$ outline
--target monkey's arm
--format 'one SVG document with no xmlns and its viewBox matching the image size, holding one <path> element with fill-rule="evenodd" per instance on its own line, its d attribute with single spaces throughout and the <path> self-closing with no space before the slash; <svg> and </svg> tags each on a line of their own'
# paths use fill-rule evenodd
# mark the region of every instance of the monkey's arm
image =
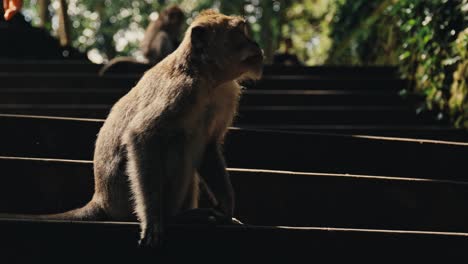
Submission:
<svg viewBox="0 0 468 264">
<path fill-rule="evenodd" d="M 221 152 L 221 147 L 218 143 L 212 142 L 207 147 L 202 162 L 199 168 L 200 177 L 202 177 L 208 187 L 212 192 L 216 199 L 221 210 L 225 213 L 227 217 L 232 217 L 234 209 L 234 193 L 229 174 L 226 169 L 226 166 L 224 158 Z"/>
<path fill-rule="evenodd" d="M 176 47 L 174 45 L 169 35 L 165 31 L 161 31 L 156 38 L 156 42 L 157 46 L 156 46 L 158 50 L 161 57 L 163 58 L 167 56 L 174 51 Z"/>
<path fill-rule="evenodd" d="M 140 48 L 145 56 L 148 54 L 151 48 L 151 44 L 153 41 L 156 35 L 159 31 L 157 28 L 157 24 L 156 21 L 152 21 L 148 26 L 145 32 L 144 37 L 140 45 Z"/>
<path fill-rule="evenodd" d="M 158 62 L 174 51 L 176 47 L 174 45 L 171 40 L 171 39 L 168 34 L 164 31 L 159 31 L 154 38 L 151 43 L 151 48 L 147 50 L 145 54 L 148 58 L 154 62 Z"/>
<path fill-rule="evenodd" d="M 157 134 L 152 134 L 152 130 L 138 128 L 138 124 L 135 128 L 131 128 L 126 137 L 126 143 L 128 155 L 128 173 L 131 186 L 131 190 L 135 204 L 135 210 L 141 225 L 141 237 L 140 244 L 147 246 L 153 246 L 161 243 L 161 238 L 164 234 L 164 230 L 166 219 L 172 215 L 179 209 L 183 201 L 185 189 L 189 188 L 187 165 L 188 159 L 183 147 L 185 138 L 182 134 L 157 130 Z M 172 192 L 166 188 L 169 177 L 172 179 L 168 182 L 175 182 L 179 184 L 180 192 Z M 139 125 L 144 126 L 152 121 L 140 120 Z"/>
<path fill-rule="evenodd" d="M 129 132 L 124 138 L 127 149 L 127 170 L 131 187 L 131 191 L 134 202 L 135 209 L 140 225 L 141 232 L 140 239 L 140 244 L 145 246 L 158 244 L 163 232 L 162 227 L 164 223 L 162 212 L 162 204 L 163 194 L 162 183 L 164 168 L 156 165 L 161 163 L 163 156 L 161 152 L 152 150 L 156 146 L 153 141 L 153 147 L 150 142 L 140 137 L 135 133 Z"/>
</svg>

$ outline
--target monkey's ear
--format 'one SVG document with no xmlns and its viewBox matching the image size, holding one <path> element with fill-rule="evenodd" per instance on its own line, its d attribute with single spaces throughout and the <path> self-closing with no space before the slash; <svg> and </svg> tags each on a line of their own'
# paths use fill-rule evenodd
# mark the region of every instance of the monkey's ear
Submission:
<svg viewBox="0 0 468 264">
<path fill-rule="evenodd" d="M 207 37 L 208 31 L 205 27 L 201 26 L 196 26 L 191 29 L 191 42 L 193 46 L 197 49 L 202 48 L 204 44 L 207 40 L 208 39 Z"/>
</svg>

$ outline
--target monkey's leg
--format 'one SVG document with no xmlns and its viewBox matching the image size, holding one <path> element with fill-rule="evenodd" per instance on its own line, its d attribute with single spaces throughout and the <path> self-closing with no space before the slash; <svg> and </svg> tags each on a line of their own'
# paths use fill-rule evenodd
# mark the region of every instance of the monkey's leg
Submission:
<svg viewBox="0 0 468 264">
<path fill-rule="evenodd" d="M 193 176 L 193 180 L 191 182 L 190 186 L 188 187 L 186 196 L 181 208 L 181 210 L 188 210 L 198 208 L 199 204 L 199 197 L 200 189 L 199 191 L 200 179 L 198 173 L 199 172 L 195 172 Z"/>
<path fill-rule="evenodd" d="M 135 210 L 141 225 L 141 237 L 140 244 L 147 246 L 152 246 L 159 245 L 164 234 L 164 228 L 166 219 L 179 209 L 182 204 L 190 182 L 186 181 L 187 175 L 186 156 L 183 148 L 184 144 L 182 139 L 172 136 L 159 135 L 148 138 L 140 137 L 136 135 L 127 137 L 128 165 L 128 172 L 135 204 Z M 176 185 L 178 189 L 168 188 Z"/>
<path fill-rule="evenodd" d="M 167 175 L 164 192 L 165 205 L 166 207 L 164 211 L 165 215 L 171 217 L 177 215 L 183 210 L 192 209 L 198 207 L 198 188 L 199 180 L 194 167 L 193 155 L 187 137 L 184 132 L 174 132 L 169 136 L 164 138 L 167 149 L 165 152 L 165 160 L 166 170 L 165 175 Z"/>
<path fill-rule="evenodd" d="M 215 197 L 219 207 L 230 219 L 233 215 L 234 209 L 234 193 L 229 174 L 227 172 L 224 158 L 221 152 L 221 146 L 217 143 L 213 142 L 208 145 L 205 151 L 202 163 L 199 169 L 200 175 Z"/>
<path fill-rule="evenodd" d="M 131 190 L 134 202 L 135 212 L 140 223 L 141 232 L 140 237 L 140 244 L 146 246 L 153 245 L 157 245 L 162 235 L 163 218 L 162 213 L 163 186 L 164 169 L 162 165 L 163 155 L 160 145 L 155 139 L 145 140 L 135 135 L 128 135 L 126 142 L 128 159 L 127 170 L 131 186 Z"/>
</svg>

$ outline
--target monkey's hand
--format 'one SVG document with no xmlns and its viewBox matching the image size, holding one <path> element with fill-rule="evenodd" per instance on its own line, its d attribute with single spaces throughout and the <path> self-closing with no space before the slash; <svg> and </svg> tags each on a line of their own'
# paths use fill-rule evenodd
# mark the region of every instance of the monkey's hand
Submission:
<svg viewBox="0 0 468 264">
<path fill-rule="evenodd" d="M 237 225 L 244 225 L 244 223 L 243 223 L 239 220 L 233 217 L 232 218 L 231 220 L 232 224 Z"/>
<path fill-rule="evenodd" d="M 232 217 L 225 217 L 221 223 L 225 225 L 243 225 L 245 224 L 241 222 L 241 221 L 236 218 Z"/>
<path fill-rule="evenodd" d="M 185 211 L 173 218 L 171 222 L 173 223 L 187 225 L 199 224 L 204 225 L 208 224 L 211 225 L 243 225 L 240 221 L 235 218 L 226 215 L 220 211 L 212 208 L 198 208 L 196 209 L 192 209 Z"/>
<path fill-rule="evenodd" d="M 162 244 L 162 240 L 163 234 L 162 230 L 159 226 L 152 224 L 142 230 L 141 233 L 139 242 L 139 246 L 142 247 L 147 247 L 156 248 L 161 246 Z"/>
<path fill-rule="evenodd" d="M 212 219 L 215 219 L 216 223 L 220 224 L 231 225 L 244 225 L 241 221 L 235 218 L 234 218 L 232 214 L 223 214 L 221 210 L 220 212 L 219 209 L 218 209 L 211 211 L 213 212 Z"/>
</svg>

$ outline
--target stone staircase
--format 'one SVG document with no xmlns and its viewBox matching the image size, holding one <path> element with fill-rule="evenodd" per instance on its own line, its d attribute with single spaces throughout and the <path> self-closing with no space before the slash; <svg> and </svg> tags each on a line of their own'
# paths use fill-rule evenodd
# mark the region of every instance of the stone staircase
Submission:
<svg viewBox="0 0 468 264">
<path fill-rule="evenodd" d="M 6 263 L 41 263 L 97 261 L 120 262 L 164 261 L 169 262 L 195 261 L 218 263 L 280 262 L 297 263 L 306 260 L 325 263 L 360 262 L 405 262 L 437 261 L 445 263 L 460 263 L 468 258 L 465 252 L 468 244 L 468 181 L 466 177 L 467 133 L 437 121 L 429 114 L 417 115 L 413 109 L 419 98 L 412 96 L 403 99 L 399 94 L 406 82 L 396 78 L 395 68 L 305 67 L 282 68 L 266 66 L 264 78 L 258 82 L 245 84 L 247 88 L 241 100 L 239 117 L 227 137 L 224 150 L 237 197 L 236 217 L 245 222 L 246 226 L 222 226 L 210 224 L 175 224 L 171 226 L 164 248 L 152 250 L 137 247 L 138 226 L 134 223 L 44 221 L 0 219 L 0 250 Z M 0 212 L 31 214 L 60 212 L 86 204 L 93 193 L 92 157 L 96 135 L 111 105 L 138 81 L 138 71 L 116 76 L 99 77 L 97 65 L 71 62 L 0 62 L 0 165 L 3 182 L 0 186 Z"/>
</svg>

